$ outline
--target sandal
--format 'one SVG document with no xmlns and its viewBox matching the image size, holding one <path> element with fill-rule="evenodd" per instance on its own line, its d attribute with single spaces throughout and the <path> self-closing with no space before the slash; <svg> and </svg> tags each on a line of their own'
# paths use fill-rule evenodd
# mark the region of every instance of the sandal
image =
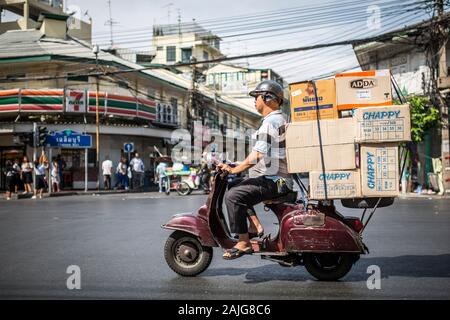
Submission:
<svg viewBox="0 0 450 320">
<path fill-rule="evenodd" d="M 238 258 L 246 254 L 251 254 L 254 252 L 252 248 L 249 248 L 245 250 L 241 250 L 235 247 L 234 248 L 227 250 L 224 252 L 229 254 L 229 256 L 223 255 L 223 259 L 228 260 L 230 260 Z"/>
</svg>

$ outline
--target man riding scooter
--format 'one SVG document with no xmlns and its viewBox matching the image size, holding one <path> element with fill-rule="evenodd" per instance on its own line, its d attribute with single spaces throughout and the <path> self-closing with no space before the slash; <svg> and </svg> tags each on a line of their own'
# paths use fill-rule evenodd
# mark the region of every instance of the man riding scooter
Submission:
<svg viewBox="0 0 450 320">
<path fill-rule="evenodd" d="M 253 253 L 247 222 L 247 212 L 254 212 L 253 206 L 265 200 L 270 200 L 286 193 L 292 189 L 293 182 L 287 170 L 285 147 L 285 129 L 286 121 L 283 116 L 280 107 L 284 99 L 282 87 L 275 81 L 268 80 L 262 82 L 249 94 L 255 98 L 255 108 L 263 117 L 262 123 L 255 134 L 256 141 L 251 152 L 244 161 L 234 167 L 224 164 L 219 164 L 218 167 L 232 174 L 237 174 L 249 169 L 249 178 L 232 187 L 225 196 L 225 202 L 229 217 L 231 232 L 238 234 L 239 238 L 235 246 L 224 253 L 223 258 L 228 260 L 238 258 L 245 254 Z M 258 236 L 262 227 L 256 218 L 257 223 L 256 227 Z"/>
</svg>

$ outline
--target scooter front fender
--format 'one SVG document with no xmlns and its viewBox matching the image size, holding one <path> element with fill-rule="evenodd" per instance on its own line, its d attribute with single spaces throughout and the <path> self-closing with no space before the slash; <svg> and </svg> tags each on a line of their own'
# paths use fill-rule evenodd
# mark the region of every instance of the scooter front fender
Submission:
<svg viewBox="0 0 450 320">
<path fill-rule="evenodd" d="M 197 215 L 190 213 L 175 214 L 167 223 L 161 226 L 163 229 L 178 230 L 183 231 L 195 235 L 199 239 L 200 243 L 204 246 L 214 247 L 218 247 L 218 246 L 211 233 L 207 221 Z"/>
</svg>

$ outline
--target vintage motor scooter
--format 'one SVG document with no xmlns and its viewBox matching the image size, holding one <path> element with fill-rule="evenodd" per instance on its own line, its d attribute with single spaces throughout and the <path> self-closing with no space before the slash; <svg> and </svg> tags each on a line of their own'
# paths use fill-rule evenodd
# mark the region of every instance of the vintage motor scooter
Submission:
<svg viewBox="0 0 450 320">
<path fill-rule="evenodd" d="M 311 275 L 320 280 L 330 281 L 340 279 L 348 273 L 361 254 L 368 253 L 368 249 L 362 241 L 362 232 L 374 212 L 380 201 L 370 205 L 375 208 L 371 213 L 364 225 L 362 221 L 369 206 L 365 202 L 365 207 L 360 203 L 352 205 L 365 208 L 362 219 L 351 217 L 345 217 L 337 212 L 332 201 L 310 204 L 305 199 L 297 201 L 297 192 L 293 192 L 264 203 L 266 208 L 271 210 L 277 217 L 279 224 L 278 234 L 273 236 L 268 235 L 261 239 L 252 239 L 253 255 L 276 262 L 283 266 L 294 266 L 303 265 Z M 166 229 L 175 230 L 169 237 L 165 245 L 164 252 L 166 261 L 171 269 L 182 276 L 196 276 L 205 270 L 210 264 L 213 254 L 213 247 L 220 247 L 224 249 L 231 249 L 237 241 L 230 233 L 222 208 L 222 204 L 228 181 L 227 172 L 219 170 L 215 176 L 211 192 L 205 205 L 200 208 L 196 214 L 188 213 L 177 214 L 168 222 L 161 227 Z M 297 182 L 302 184 L 298 176 L 295 176 Z"/>
</svg>

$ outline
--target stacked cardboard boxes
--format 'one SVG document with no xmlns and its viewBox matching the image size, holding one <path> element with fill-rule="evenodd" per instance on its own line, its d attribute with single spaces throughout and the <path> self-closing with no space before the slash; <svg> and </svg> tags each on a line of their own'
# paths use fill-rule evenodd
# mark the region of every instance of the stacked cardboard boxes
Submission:
<svg viewBox="0 0 450 320">
<path fill-rule="evenodd" d="M 314 87 L 312 82 L 305 82 L 295 83 L 290 85 L 290 94 L 291 116 L 293 122 L 302 121 L 307 121 L 317 119 L 316 99 L 316 95 L 314 91 Z M 319 108 L 319 115 L 320 119 L 333 119 L 338 118 L 338 114 L 336 104 L 336 94 L 335 79 L 328 79 L 316 81 L 317 97 Z"/>
<path fill-rule="evenodd" d="M 376 70 L 372 71 L 353 72 L 337 74 L 335 78 L 337 101 L 337 109 L 340 111 L 344 110 L 374 106 L 385 106 L 392 105 L 392 96 L 390 80 L 390 70 Z"/>
<path fill-rule="evenodd" d="M 317 170 L 321 170 L 321 156 L 317 120 L 310 121 L 294 122 L 289 125 L 286 133 L 286 149 L 288 161 L 288 168 L 289 172 L 309 172 Z M 320 120 L 320 126 L 325 166 L 328 170 L 347 170 L 356 168 L 355 157 L 354 132 L 354 121 L 350 118 L 344 119 Z"/>
<path fill-rule="evenodd" d="M 389 70 L 376 71 L 336 75 L 335 81 L 337 102 L 333 111 L 353 109 L 351 118 L 337 118 L 335 113 L 332 119 L 322 119 L 322 109 L 320 109 L 321 152 L 317 118 L 312 114 L 292 117 L 292 121 L 286 132 L 286 147 L 289 173 L 308 172 L 310 180 L 310 199 L 325 200 L 325 184 L 327 199 L 372 197 L 388 197 L 397 196 L 399 192 L 399 173 L 398 142 L 411 140 L 409 105 L 392 105 Z M 292 106 L 292 101 L 303 93 L 299 83 L 290 86 L 291 92 L 291 105 L 293 109 L 306 106 L 301 104 L 302 100 L 294 100 L 298 103 Z M 325 175 L 322 170 L 321 154 L 324 158 Z M 323 84 L 317 81 L 317 91 Z M 317 112 L 314 107 L 311 111 Z M 325 101 L 319 98 L 319 102 Z"/>
</svg>

